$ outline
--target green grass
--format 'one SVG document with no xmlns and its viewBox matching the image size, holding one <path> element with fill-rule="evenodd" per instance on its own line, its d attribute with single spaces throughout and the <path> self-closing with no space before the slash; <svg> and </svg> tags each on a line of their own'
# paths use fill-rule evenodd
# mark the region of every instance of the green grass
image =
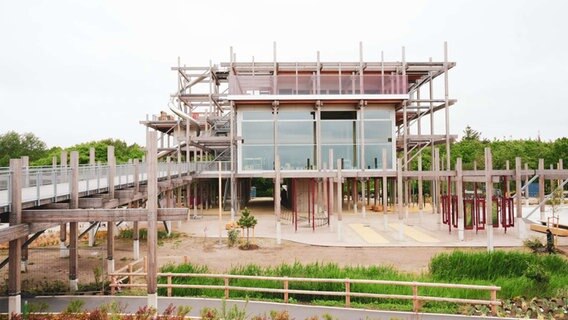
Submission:
<svg viewBox="0 0 568 320">
<path fill-rule="evenodd" d="M 401 272 L 389 266 L 355 266 L 341 267 L 334 263 L 292 264 L 283 264 L 273 267 L 261 267 L 253 264 L 234 267 L 229 271 L 230 274 L 283 277 L 350 279 L 365 279 L 494 285 L 501 286 L 502 290 L 498 294 L 499 299 L 510 299 L 518 296 L 533 297 L 553 296 L 559 292 L 568 292 L 568 261 L 561 256 L 551 255 L 537 255 L 528 253 L 497 251 L 492 253 L 455 251 L 438 255 L 431 260 L 429 273 L 419 275 Z M 419 295 L 476 299 L 489 299 L 489 291 L 442 288 L 419 288 Z M 393 299 L 378 299 L 351 297 L 352 305 L 357 306 L 395 310 L 412 310 L 412 301 Z M 412 295 L 411 287 L 368 284 L 351 284 L 351 292 L 361 292 Z M 289 282 L 289 289 L 345 292 L 345 285 L 340 283 Z M 300 295 L 290 294 L 290 301 L 300 303 L 313 303 L 331 305 L 343 305 L 344 297 L 316 295 Z M 173 296 L 202 296 L 222 298 L 224 294 L 223 289 L 186 289 L 176 288 L 172 290 Z M 231 291 L 230 298 L 282 301 L 282 294 L 257 292 Z M 277 288 L 282 288 L 282 282 L 269 280 L 231 279 L 230 286 Z M 182 273 L 209 273 L 208 267 L 188 264 L 168 265 L 162 268 L 161 272 Z M 223 279 L 173 277 L 173 284 L 192 284 L 223 285 Z M 460 311 L 457 304 L 426 302 L 423 307 L 423 311 L 453 313 Z M 157 283 L 166 283 L 166 277 L 160 277 Z M 547 283 L 535 281 L 542 278 L 549 279 Z M 166 289 L 160 289 L 160 295 L 166 295 Z M 534 273 L 527 273 L 530 265 Z"/>
</svg>

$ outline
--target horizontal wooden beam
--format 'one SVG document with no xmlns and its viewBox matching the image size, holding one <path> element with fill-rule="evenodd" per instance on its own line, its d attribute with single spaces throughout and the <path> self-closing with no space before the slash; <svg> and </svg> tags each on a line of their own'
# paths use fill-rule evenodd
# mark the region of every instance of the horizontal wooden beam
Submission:
<svg viewBox="0 0 568 320">
<path fill-rule="evenodd" d="M 22 223 L 48 223 L 84 222 L 93 221 L 147 221 L 149 212 L 145 209 L 70 209 L 66 210 L 24 210 L 22 213 Z M 184 208 L 160 208 L 158 211 L 158 221 L 175 221 L 186 220 L 188 209 Z"/>
<path fill-rule="evenodd" d="M 29 233 L 29 226 L 26 224 L 21 224 L 19 225 L 11 226 L 4 228 L 0 229 L 0 243 L 3 243 L 11 241 L 28 235 Z"/>
</svg>

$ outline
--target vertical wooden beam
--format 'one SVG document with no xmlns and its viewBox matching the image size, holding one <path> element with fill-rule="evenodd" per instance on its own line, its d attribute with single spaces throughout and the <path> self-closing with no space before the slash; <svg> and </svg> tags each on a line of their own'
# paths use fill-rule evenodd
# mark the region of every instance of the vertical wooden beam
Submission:
<svg viewBox="0 0 568 320">
<path fill-rule="evenodd" d="M 114 150 L 114 146 L 108 146 L 107 149 L 108 176 L 108 192 L 110 199 L 115 199 L 115 190 L 114 183 L 116 172 L 116 167 Z M 107 272 L 110 273 L 114 272 L 115 268 L 114 253 L 114 232 L 115 226 L 113 221 L 107 221 Z"/>
<path fill-rule="evenodd" d="M 343 196 L 342 173 L 342 168 L 341 159 L 337 159 L 337 232 L 338 240 L 342 242 L 342 219 Z"/>
<path fill-rule="evenodd" d="M 402 165 L 402 158 L 397 158 L 397 201 L 398 205 L 397 205 L 399 225 L 399 240 L 404 240 L 404 229 L 403 220 L 404 216 L 403 211 L 403 188 Z"/>
<path fill-rule="evenodd" d="M 156 140 L 157 136 L 155 131 L 148 131 L 146 145 L 147 153 L 147 188 L 148 198 L 147 202 L 148 218 L 148 233 L 147 242 L 148 252 L 147 283 L 148 305 L 149 307 L 158 308 L 157 297 L 157 215 L 158 195 L 157 172 L 157 149 Z"/>
<path fill-rule="evenodd" d="M 435 131 L 434 130 L 434 105 L 432 101 L 433 97 L 433 79 L 431 71 L 429 74 L 429 93 L 428 97 L 429 101 L 430 127 L 430 133 L 432 137 Z M 437 176 L 431 180 L 431 192 L 432 202 L 432 213 L 435 214 L 437 213 L 437 204 L 438 199 L 436 195 L 438 181 Z M 436 170 L 434 159 L 435 159 L 435 154 L 434 139 L 432 138 L 430 142 L 431 154 L 431 170 L 434 171 Z M 432 62 L 432 57 L 430 57 L 428 62 Z"/>
<path fill-rule="evenodd" d="M 441 187 L 439 173 L 440 175 L 440 157 L 439 148 L 434 148 L 434 156 L 432 165 L 436 175 L 433 180 L 434 182 L 433 203 L 435 206 L 434 213 L 438 213 L 440 216 L 438 220 L 440 226 L 442 225 L 443 215 L 439 209 L 440 203 L 440 197 Z"/>
<path fill-rule="evenodd" d="M 464 241 L 464 219 L 463 184 L 463 177 L 462 162 L 462 158 L 457 158 L 456 165 L 456 179 L 455 181 L 457 197 L 458 205 L 458 237 L 459 241 Z"/>
<path fill-rule="evenodd" d="M 449 171 L 450 169 L 450 133 L 449 135 L 450 130 L 449 109 L 449 93 L 448 62 L 448 49 L 447 42 L 444 42 L 444 94 L 445 104 L 444 108 L 445 114 L 445 124 L 446 146 L 446 167 Z"/>
<path fill-rule="evenodd" d="M 388 230 L 388 218 L 387 214 L 388 204 L 388 182 L 386 174 L 387 168 L 387 152 L 385 148 L 383 148 L 382 151 L 382 167 L 383 171 L 382 182 L 382 197 L 383 211 L 383 215 L 384 231 Z"/>
<path fill-rule="evenodd" d="M 78 290 L 78 238 L 78 222 L 70 222 L 69 225 L 70 232 L 69 237 L 69 255 L 70 253 L 69 262 L 69 288 L 72 293 Z M 79 193 L 79 155 L 77 151 L 72 151 L 70 157 L 71 172 L 70 191 L 69 209 L 78 209 Z"/>
<path fill-rule="evenodd" d="M 526 192 L 525 205 L 528 206 L 529 204 L 529 187 L 527 186 Z M 528 185 L 529 177 L 528 173 L 526 176 L 525 174 L 525 185 Z M 525 163 L 524 168 L 527 173 L 528 171 L 528 163 Z"/>
<path fill-rule="evenodd" d="M 67 236 L 67 224 L 65 223 L 60 225 L 60 257 L 64 258 L 69 256 L 69 252 L 67 248 L 65 243 Z M 61 151 L 60 160 L 60 170 L 62 178 L 60 182 L 66 182 L 67 172 L 67 151 Z M 57 180 L 56 183 L 57 186 Z"/>
<path fill-rule="evenodd" d="M 422 222 L 424 205 L 423 192 L 423 178 L 421 174 L 422 170 L 422 155 L 420 154 L 418 158 L 418 169 L 419 173 L 418 182 L 418 205 L 420 222 Z"/>
<path fill-rule="evenodd" d="M 279 246 L 281 243 L 281 202 L 280 191 L 281 185 L 280 181 L 281 177 L 280 172 L 280 159 L 278 154 L 275 159 L 275 170 L 274 193 L 274 207 L 276 218 L 276 241 Z"/>
<path fill-rule="evenodd" d="M 487 146 L 485 149 L 485 169 L 486 191 L 486 226 L 487 238 L 488 242 L 487 245 L 487 249 L 490 253 L 494 250 L 493 237 L 493 216 L 492 212 L 493 210 L 493 206 L 492 199 L 493 191 L 492 170 L 493 170 L 491 149 Z"/>
<path fill-rule="evenodd" d="M 516 226 L 518 230 L 518 235 L 520 239 L 525 239 L 526 235 L 524 220 L 522 219 L 523 215 L 522 208 L 522 186 L 521 163 L 521 158 L 516 156 L 515 161 L 515 182 L 516 188 L 515 193 L 516 203 L 515 201 L 516 207 Z M 527 195 L 528 193 L 528 186 L 527 188 Z"/>
<path fill-rule="evenodd" d="M 545 204 L 544 200 L 545 196 L 545 187 L 544 166 L 544 159 L 540 158 L 538 163 L 539 185 L 539 192 L 540 214 L 540 219 L 541 221 L 545 221 Z"/>
<path fill-rule="evenodd" d="M 22 239 L 18 238 L 9 242 L 9 266 L 8 289 L 9 303 L 8 310 L 8 314 L 14 313 L 21 314 L 21 249 Z M 9 226 L 15 226 L 21 224 L 22 204 L 22 161 L 19 159 L 10 159 L 10 169 L 12 176 L 10 187 L 11 201 L 11 211 L 9 215 Z"/>
<path fill-rule="evenodd" d="M 505 185 L 505 197 L 510 197 L 510 182 L 508 178 L 507 179 Z M 510 164 L 509 160 L 506 160 L 506 170 L 509 171 L 510 169 Z"/>
<path fill-rule="evenodd" d="M 221 202 L 222 196 L 222 176 L 221 174 L 222 164 L 220 160 L 218 163 L 218 191 L 219 195 L 218 200 L 219 198 L 218 205 L 218 210 L 219 226 L 219 230 L 220 234 L 219 236 L 219 240 L 221 243 L 222 223 L 222 200 Z"/>
</svg>

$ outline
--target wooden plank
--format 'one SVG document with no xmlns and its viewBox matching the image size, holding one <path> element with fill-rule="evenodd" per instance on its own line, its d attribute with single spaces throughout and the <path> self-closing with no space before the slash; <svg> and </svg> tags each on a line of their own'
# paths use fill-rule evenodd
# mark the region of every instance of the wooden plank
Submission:
<svg viewBox="0 0 568 320">
<path fill-rule="evenodd" d="M 568 237 L 568 229 L 557 228 L 555 227 L 549 227 L 544 225 L 534 224 L 530 224 L 530 229 L 537 232 L 546 233 L 549 228 L 550 230 L 554 235 L 562 237 Z"/>
<path fill-rule="evenodd" d="M 0 243 L 3 243 L 15 240 L 26 236 L 29 235 L 29 226 L 26 224 L 18 224 L 20 225 L 16 225 L 7 227 L 0 229 Z"/>
<path fill-rule="evenodd" d="M 103 206 L 103 198 L 80 198 L 78 202 L 78 207 L 86 209 L 87 208 L 102 208 Z M 55 209 L 57 208 L 52 208 Z"/>
<path fill-rule="evenodd" d="M 136 209 L 79 209 L 57 210 L 24 210 L 22 213 L 22 223 L 52 223 L 75 222 L 104 221 L 116 222 L 123 221 L 147 221 L 148 217 L 148 210 L 140 208 Z M 161 208 L 157 210 L 157 220 L 162 221 L 171 221 L 186 220 L 188 208 Z"/>
</svg>

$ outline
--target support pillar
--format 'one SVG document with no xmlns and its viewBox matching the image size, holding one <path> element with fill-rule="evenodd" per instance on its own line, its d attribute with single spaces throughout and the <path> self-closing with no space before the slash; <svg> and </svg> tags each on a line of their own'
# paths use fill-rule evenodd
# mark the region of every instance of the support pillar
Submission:
<svg viewBox="0 0 568 320">
<path fill-rule="evenodd" d="M 115 268 L 114 253 L 114 236 L 115 226 L 113 221 L 107 221 L 107 272 L 110 273 L 114 272 Z M 113 146 L 108 146 L 107 151 L 107 162 L 109 167 L 108 178 L 108 192 L 110 200 L 115 198 L 115 192 L 114 183 L 116 172 L 116 165 Z"/>
<path fill-rule="evenodd" d="M 157 171 L 157 151 L 156 140 L 157 136 L 155 131 L 149 131 L 147 134 L 146 150 L 147 148 L 147 185 L 148 199 L 147 203 L 148 217 L 148 234 L 147 241 L 148 245 L 147 274 L 147 289 L 148 307 L 155 308 L 157 309 L 158 305 L 157 292 L 157 216 L 158 194 Z"/>
<path fill-rule="evenodd" d="M 276 218 L 276 241 L 279 246 L 282 242 L 281 237 L 281 203 L 280 190 L 281 186 L 280 179 L 281 179 L 280 174 L 280 159 L 278 154 L 275 159 L 275 169 L 274 194 L 274 207 Z"/>
<path fill-rule="evenodd" d="M 540 218 L 541 222 L 546 220 L 545 213 L 545 201 L 544 203 L 545 195 L 545 191 L 544 164 L 544 159 L 540 158 L 542 159 L 539 159 L 538 167 L 538 171 L 539 179 L 538 177 L 539 185 L 539 192 L 540 214 Z"/>
<path fill-rule="evenodd" d="M 403 209 L 403 200 L 404 196 L 403 192 L 403 188 L 402 165 L 402 159 L 398 157 L 397 162 L 397 201 L 398 205 L 397 207 L 398 211 L 399 229 L 399 240 L 402 241 L 404 240 L 404 229 L 403 216 L 404 218 Z"/>
<path fill-rule="evenodd" d="M 8 305 L 8 314 L 21 314 L 21 251 L 22 239 L 18 238 L 9 242 L 9 261 L 8 294 L 9 298 Z M 10 170 L 12 171 L 11 196 L 12 211 L 9 216 L 9 226 L 15 226 L 21 224 L 22 204 L 22 164 L 20 159 L 10 159 Z"/>
<path fill-rule="evenodd" d="M 455 181 L 457 197 L 458 205 L 458 237 L 459 241 L 464 241 L 464 214 L 463 191 L 463 180 L 462 159 L 457 157 L 456 166 L 456 181 Z"/>
<path fill-rule="evenodd" d="M 418 169 L 419 173 L 418 182 L 418 200 L 419 218 L 420 224 L 422 223 L 423 219 L 424 203 L 423 192 L 423 178 L 421 174 L 422 168 L 422 155 L 420 154 L 418 158 Z"/>
<path fill-rule="evenodd" d="M 69 251 L 69 286 L 70 292 L 74 292 L 78 290 L 78 222 L 70 222 L 69 227 L 70 231 L 69 236 L 69 244 L 70 242 Z M 70 160 L 71 168 L 70 193 L 69 209 L 78 209 L 79 193 L 78 185 L 79 175 L 79 155 L 77 151 L 72 151 Z"/>
<path fill-rule="evenodd" d="M 339 241 L 342 241 L 342 212 L 343 208 L 342 204 L 343 200 L 343 196 L 342 173 L 342 166 L 341 159 L 337 159 L 337 203 L 338 201 L 337 210 L 337 236 Z"/>
<path fill-rule="evenodd" d="M 522 204 L 522 186 L 521 163 L 521 158 L 516 156 L 515 161 L 515 183 L 516 189 L 515 193 L 516 203 L 515 201 L 516 207 L 516 223 L 518 238 L 524 240 L 526 237 L 526 227 L 523 219 Z M 527 187 L 527 194 L 528 192 L 528 185 Z"/>
<path fill-rule="evenodd" d="M 485 150 L 485 169 L 486 191 L 486 225 L 485 229 L 487 233 L 487 249 L 490 253 L 494 251 L 493 235 L 493 225 L 492 202 L 493 187 L 492 174 L 493 167 L 492 164 L 492 156 L 490 148 L 486 147 Z"/>
<path fill-rule="evenodd" d="M 387 213 L 388 207 L 388 179 L 386 175 L 387 167 L 387 162 L 386 149 L 382 148 L 382 166 L 383 170 L 382 185 L 382 192 L 383 214 L 383 220 L 384 230 L 387 231 L 388 229 L 388 217 Z"/>
</svg>

